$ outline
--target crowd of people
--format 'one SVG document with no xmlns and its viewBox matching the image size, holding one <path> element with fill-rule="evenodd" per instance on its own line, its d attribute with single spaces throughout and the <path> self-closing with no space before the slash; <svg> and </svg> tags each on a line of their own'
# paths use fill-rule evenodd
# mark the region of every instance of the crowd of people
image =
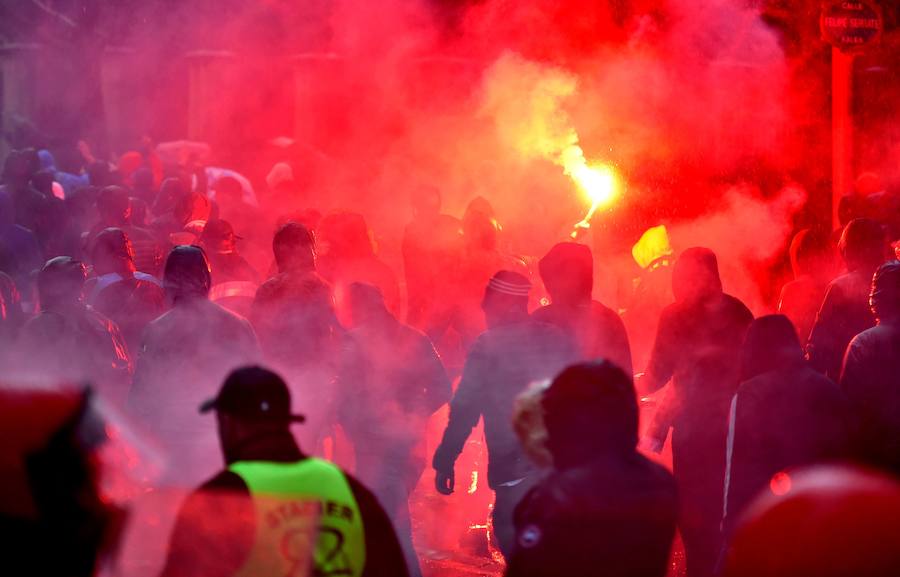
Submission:
<svg viewBox="0 0 900 577">
<path fill-rule="evenodd" d="M 644 272 L 627 304 L 594 301 L 594 258 L 587 244 L 552 242 L 538 260 L 504 252 L 496 215 L 488 199 L 475 197 L 460 219 L 442 212 L 440 190 L 424 187 L 411 192 L 412 219 L 402 235 L 402 275 L 383 261 L 364 215 L 347 211 L 321 212 L 309 195 L 300 193 L 289 162 L 277 163 L 263 183 L 253 183 L 235 171 L 195 163 L 189 143 L 179 155 L 150 145 L 111 161 L 97 160 L 82 142 L 80 166 L 62 172 L 46 148 L 14 150 L 4 161 L 0 194 L 0 354 L 5 438 L 27 438 L 6 450 L 1 540 L 30 574 L 92 575 L 98 564 L 92 552 L 108 548 L 116 516 L 94 491 L 90 456 L 103 434 L 88 435 L 92 397 L 117 406 L 163 446 L 170 466 L 158 482 L 197 487 L 180 509 L 163 570 L 165 577 L 255 575 L 422 575 L 423 567 L 413 539 L 410 497 L 431 462 L 435 492 L 447 496 L 457 489 L 457 461 L 478 423 L 483 421 L 492 502 L 490 530 L 511 577 L 562 575 L 664 576 L 673 572 L 672 547 L 684 548 L 687 575 L 893 575 L 900 564 L 900 265 L 891 251 L 898 209 L 878 195 L 856 195 L 842 205 L 843 227 L 799 230 L 789 248 L 794 275 L 771 312 L 757 317 L 722 285 L 716 253 L 704 247 L 668 247 L 652 255 L 634 252 Z M 449 417 L 437 448 L 428 455 L 428 421 L 449 403 Z M 352 474 L 328 461 L 341 443 L 352 449 Z M 640 424 L 643 398 L 652 398 L 656 408 L 651 420 Z M 671 432 L 672 466 L 659 456 Z"/>
</svg>

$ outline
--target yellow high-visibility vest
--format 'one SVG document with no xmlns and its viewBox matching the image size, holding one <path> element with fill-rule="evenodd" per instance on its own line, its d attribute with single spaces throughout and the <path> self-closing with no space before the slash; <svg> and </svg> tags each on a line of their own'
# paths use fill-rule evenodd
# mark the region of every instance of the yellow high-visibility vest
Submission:
<svg viewBox="0 0 900 577">
<path fill-rule="evenodd" d="M 235 577 L 320 577 L 337 576 L 358 577 L 362 575 L 366 557 L 364 528 L 360 510 L 346 476 L 337 466 L 319 459 L 308 458 L 297 462 L 242 461 L 230 465 L 229 470 L 240 476 L 248 486 L 256 509 L 256 541 L 246 564 Z"/>
</svg>

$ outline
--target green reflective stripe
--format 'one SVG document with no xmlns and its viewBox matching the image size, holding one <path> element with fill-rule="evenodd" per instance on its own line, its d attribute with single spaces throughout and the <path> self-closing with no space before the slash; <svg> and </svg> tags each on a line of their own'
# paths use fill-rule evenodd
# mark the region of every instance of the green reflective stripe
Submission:
<svg viewBox="0 0 900 577">
<path fill-rule="evenodd" d="M 257 539 L 249 560 L 237 576 L 242 577 L 303 577 L 307 575 L 360 577 L 363 571 L 366 555 L 363 523 L 359 508 L 346 477 L 338 467 L 323 460 L 309 458 L 295 463 L 278 463 L 262 461 L 243 461 L 232 464 L 228 469 L 244 479 L 253 497 L 257 515 Z M 312 559 L 309 558 L 312 536 L 318 534 Z"/>
</svg>

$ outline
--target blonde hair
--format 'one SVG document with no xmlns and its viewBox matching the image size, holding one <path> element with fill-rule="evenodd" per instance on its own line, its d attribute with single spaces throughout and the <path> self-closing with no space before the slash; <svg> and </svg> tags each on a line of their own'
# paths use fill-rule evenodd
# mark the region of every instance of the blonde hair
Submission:
<svg viewBox="0 0 900 577">
<path fill-rule="evenodd" d="M 512 418 L 513 427 L 527 456 L 538 466 L 544 468 L 552 467 L 553 461 L 551 453 L 547 447 L 548 435 L 544 423 L 544 417 L 542 405 L 543 394 L 551 384 L 551 380 L 533 381 L 524 392 L 517 397 L 514 406 Z"/>
</svg>

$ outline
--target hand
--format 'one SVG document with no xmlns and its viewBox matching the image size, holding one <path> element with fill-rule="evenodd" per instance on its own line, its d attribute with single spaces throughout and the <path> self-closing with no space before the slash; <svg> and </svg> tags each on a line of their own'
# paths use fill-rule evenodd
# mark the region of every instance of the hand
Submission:
<svg viewBox="0 0 900 577">
<path fill-rule="evenodd" d="M 90 146 L 87 141 L 83 140 L 79 140 L 76 145 L 79 152 L 87 163 L 91 164 L 97 160 L 93 155 Z"/>
<path fill-rule="evenodd" d="M 436 489 L 440 494 L 449 495 L 454 492 L 455 482 L 455 474 L 452 468 L 446 471 L 436 471 L 435 483 Z"/>
</svg>

